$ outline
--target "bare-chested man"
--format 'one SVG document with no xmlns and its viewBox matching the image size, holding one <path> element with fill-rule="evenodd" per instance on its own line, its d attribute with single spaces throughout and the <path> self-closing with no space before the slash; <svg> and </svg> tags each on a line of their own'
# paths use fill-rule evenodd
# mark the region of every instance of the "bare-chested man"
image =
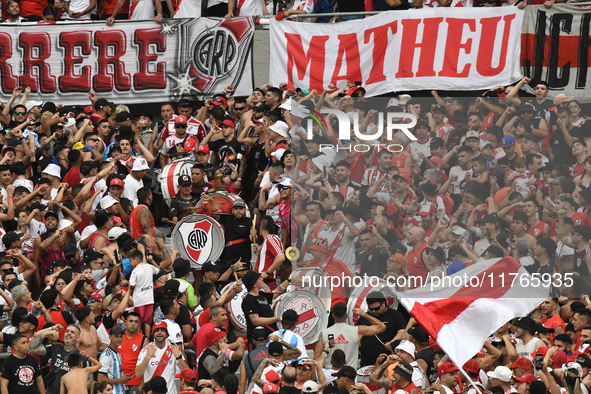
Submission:
<svg viewBox="0 0 591 394">
<path fill-rule="evenodd" d="M 106 347 L 99 338 L 94 323 L 95 317 L 89 306 L 85 306 L 75 310 L 75 315 L 79 322 L 80 334 L 77 344 L 77 347 L 86 352 L 92 357 L 96 359 L 97 357 L 98 351 L 103 351 Z"/>
<path fill-rule="evenodd" d="M 60 394 L 72 393 L 81 394 L 83 393 L 88 394 L 87 383 L 89 375 L 98 371 L 102 365 L 94 358 L 84 351 L 80 351 L 80 353 L 72 353 L 68 355 L 67 362 L 71 371 L 65 374 L 61 379 Z M 83 357 L 86 357 L 93 365 L 89 367 L 84 367 Z"/>
</svg>

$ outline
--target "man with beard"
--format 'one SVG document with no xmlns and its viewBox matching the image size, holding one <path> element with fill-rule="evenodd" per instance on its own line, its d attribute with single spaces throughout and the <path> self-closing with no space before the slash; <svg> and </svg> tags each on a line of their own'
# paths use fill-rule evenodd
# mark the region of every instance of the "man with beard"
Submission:
<svg viewBox="0 0 591 394">
<path fill-rule="evenodd" d="M 349 200 L 353 195 L 356 191 L 360 189 L 361 185 L 351 180 L 350 177 L 351 165 L 346 161 L 341 161 L 336 164 L 336 182 L 331 182 L 333 190 L 338 192 L 342 194 L 345 200 Z"/>
<path fill-rule="evenodd" d="M 458 373 L 459 369 L 451 362 L 447 362 L 439 366 L 438 371 L 439 383 L 432 383 L 431 388 L 439 391 L 440 394 L 451 394 L 455 392 L 453 391 L 458 383 Z"/>
<path fill-rule="evenodd" d="M 68 325 L 65 331 L 64 340 L 64 344 L 51 344 L 47 346 L 43 344 L 45 338 L 53 334 L 52 330 L 46 331 L 31 340 L 28 347 L 28 352 L 42 356 L 46 356 L 50 351 L 51 357 L 51 362 L 49 378 L 46 382 L 48 386 L 47 394 L 60 394 L 60 385 L 62 377 L 72 369 L 67 364 L 67 359 L 70 354 L 81 354 L 76 345 L 80 335 L 80 329 L 74 325 Z M 53 330 L 59 330 L 61 326 L 53 326 Z"/>
<path fill-rule="evenodd" d="M 142 349 L 138 357 L 135 372 L 136 377 L 143 376 L 144 382 L 148 382 L 155 376 L 162 376 L 167 382 L 167 394 L 177 394 L 175 382 L 175 372 L 178 366 L 182 370 L 189 367 L 182 355 L 180 346 L 176 345 L 172 345 L 167 342 L 168 333 L 166 321 L 159 321 L 153 325 L 152 333 L 154 340 Z"/>
<path fill-rule="evenodd" d="M 388 253 L 387 249 L 383 249 L 377 245 L 377 238 L 371 230 L 367 229 L 361 232 L 359 236 L 359 240 L 362 251 L 356 256 L 356 260 L 358 263 L 356 272 L 362 275 L 382 277 L 384 276 L 387 269 L 387 263 Z"/>
<path fill-rule="evenodd" d="M 565 324 L 558 312 L 558 298 L 548 297 L 541 305 L 541 311 L 544 316 L 541 318 L 540 323 L 548 328 L 554 329 L 554 333 L 550 333 L 550 339 L 553 344 L 556 335 L 564 334 L 565 330 Z"/>
<path fill-rule="evenodd" d="M 118 350 L 121 355 L 121 359 L 122 371 L 124 375 L 132 376 L 132 379 L 127 382 L 126 385 L 130 394 L 135 394 L 141 381 L 141 377 L 135 376 L 135 372 L 136 362 L 139 356 L 140 351 L 148 345 L 149 341 L 148 337 L 147 337 L 139 331 L 141 326 L 140 315 L 136 312 L 129 312 L 125 320 L 126 330 L 123 336 L 123 340 Z"/>
<path fill-rule="evenodd" d="M 250 232 L 252 227 L 252 219 L 246 216 L 246 212 L 247 208 L 244 199 L 238 198 L 233 202 L 232 215 L 222 215 L 218 220 L 224 228 L 226 245 L 220 258 L 221 266 L 230 265 L 241 259 L 245 265 L 246 270 L 250 270 L 251 246 Z M 208 203 L 212 200 L 209 195 L 203 194 L 201 199 L 208 204 L 213 213 L 220 212 L 220 208 L 215 204 Z"/>
<path fill-rule="evenodd" d="M 540 347 L 544 346 L 544 342 L 538 338 L 534 336 L 537 331 L 535 326 L 536 324 L 532 318 L 528 317 L 522 317 L 512 324 L 516 329 L 516 338 L 521 339 L 521 341 L 515 347 L 518 357 L 524 357 L 533 362 L 532 353 L 536 352 Z"/>
</svg>

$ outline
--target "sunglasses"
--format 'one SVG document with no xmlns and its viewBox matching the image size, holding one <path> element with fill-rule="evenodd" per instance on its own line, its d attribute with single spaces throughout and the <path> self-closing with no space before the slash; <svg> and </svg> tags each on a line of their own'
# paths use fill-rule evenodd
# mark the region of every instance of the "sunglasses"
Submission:
<svg viewBox="0 0 591 394">
<path fill-rule="evenodd" d="M 219 98 L 217 98 L 212 101 L 222 103 L 223 101 Z"/>
<path fill-rule="evenodd" d="M 175 128 L 178 129 L 186 129 L 187 127 L 187 125 L 175 125 Z"/>
<path fill-rule="evenodd" d="M 24 115 L 27 113 L 25 112 L 15 112 L 15 115 Z"/>
<path fill-rule="evenodd" d="M 280 190 L 287 190 L 291 187 L 287 186 L 283 185 L 284 186 L 280 186 L 279 189 Z"/>
<path fill-rule="evenodd" d="M 235 107 L 235 110 L 238 111 L 242 111 L 246 109 L 247 107 L 245 106 L 243 107 Z"/>
<path fill-rule="evenodd" d="M 97 142 L 100 140 L 98 139 L 89 139 L 89 141 L 93 142 Z"/>
<path fill-rule="evenodd" d="M 96 302 L 100 302 L 100 300 L 94 298 L 90 298 L 89 302 L 91 303 Z"/>
<path fill-rule="evenodd" d="M 379 310 L 382 306 L 381 304 L 380 306 L 373 308 L 368 307 L 368 310 L 371 311 L 375 312 Z"/>
</svg>

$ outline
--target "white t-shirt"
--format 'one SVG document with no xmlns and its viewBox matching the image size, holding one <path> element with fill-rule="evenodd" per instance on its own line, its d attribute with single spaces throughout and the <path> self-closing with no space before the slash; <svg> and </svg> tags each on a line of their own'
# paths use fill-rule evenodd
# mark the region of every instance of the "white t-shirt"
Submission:
<svg viewBox="0 0 591 394">
<path fill-rule="evenodd" d="M 168 154 L 168 153 L 172 147 L 173 147 L 177 144 L 181 144 L 187 139 L 191 137 L 188 133 L 183 137 L 182 138 L 178 137 L 176 133 L 167 137 L 162 148 L 162 153 L 164 154 Z M 193 150 L 189 152 L 188 153 L 190 158 L 194 160 L 196 160 L 196 154 L 194 150 Z"/>
<path fill-rule="evenodd" d="M 468 170 L 464 170 L 458 165 L 451 168 L 449 175 L 450 179 L 453 175 L 458 175 L 458 179 L 450 184 L 454 187 L 454 190 L 453 194 L 460 194 L 460 184 L 463 179 L 464 179 L 466 173 L 472 175 L 473 173 L 472 169 L 470 167 Z"/>
<path fill-rule="evenodd" d="M 264 4 L 263 0 L 238 0 L 237 9 L 237 16 L 243 17 L 244 16 L 258 16 L 263 15 L 263 10 Z"/>
<path fill-rule="evenodd" d="M 305 344 L 303 338 L 299 335 L 290 330 L 285 329 L 281 329 L 272 333 L 271 335 L 278 335 L 284 341 L 298 348 L 302 352 L 298 359 L 304 359 L 308 358 L 306 349 Z M 294 358 L 292 361 L 298 360 Z M 268 341 L 271 343 L 271 340 Z"/>
<path fill-rule="evenodd" d="M 423 153 L 427 157 L 431 157 L 430 148 L 430 137 L 427 142 L 423 143 L 419 143 L 418 141 L 411 141 L 409 145 L 410 152 L 415 164 L 421 165 L 424 160 L 419 157 L 419 153 Z"/>
<path fill-rule="evenodd" d="M 154 303 L 153 288 L 153 276 L 159 272 L 159 269 L 152 265 L 147 263 L 140 263 L 132 270 L 130 278 L 130 286 L 134 286 L 133 297 L 135 307 L 140 306 L 149 305 Z"/>
<path fill-rule="evenodd" d="M 201 17 L 201 0 L 180 0 L 176 11 L 173 18 L 197 18 Z"/>
<path fill-rule="evenodd" d="M 340 227 L 336 231 L 332 231 L 331 227 L 326 228 L 318 233 L 318 237 L 327 239 L 329 246 L 333 246 L 333 241 L 337 247 L 334 258 L 341 261 L 346 264 L 350 271 L 354 272 L 356 267 L 355 254 L 355 238 L 350 235 L 350 232 L 345 223 L 342 223 Z M 335 239 L 342 234 L 340 241 Z M 343 227 L 344 229 L 344 233 L 342 233 Z"/>
<path fill-rule="evenodd" d="M 90 5 L 90 0 L 74 0 L 69 2 L 69 8 L 71 12 L 76 13 L 85 11 Z M 63 16 L 64 20 L 76 20 L 80 21 L 85 20 L 90 20 L 91 13 L 86 14 L 81 16 L 82 17 L 76 18 L 71 17 L 65 12 Z"/>
<path fill-rule="evenodd" d="M 175 371 L 177 367 L 177 362 L 169 342 L 167 345 L 162 349 L 156 347 L 156 352 L 149 362 L 143 376 L 145 382 L 151 380 L 162 359 L 165 354 L 169 359 L 161 375 L 167 381 L 167 394 L 177 394 L 177 391 L 175 383 Z M 147 346 L 141 350 L 136 365 L 140 365 L 147 356 Z"/>
<path fill-rule="evenodd" d="M 151 0 L 131 0 L 130 5 L 130 9 L 128 19 L 131 20 L 153 20 L 155 16 L 154 11 L 154 2 Z"/>
<path fill-rule="evenodd" d="M 130 173 L 126 177 L 124 181 L 125 187 L 124 185 L 124 190 L 121 196 L 128 199 L 133 202 L 134 208 L 138 206 L 137 191 L 144 186 L 143 180 L 135 180 Z"/>
</svg>

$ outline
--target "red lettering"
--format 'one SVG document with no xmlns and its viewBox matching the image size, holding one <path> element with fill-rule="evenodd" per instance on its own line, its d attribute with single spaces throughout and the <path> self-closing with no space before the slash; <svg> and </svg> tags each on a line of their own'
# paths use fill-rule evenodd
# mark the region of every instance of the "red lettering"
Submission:
<svg viewBox="0 0 591 394">
<path fill-rule="evenodd" d="M 65 92 L 87 92 L 92 90 L 91 81 L 91 66 L 87 65 L 82 67 L 81 74 L 74 74 L 74 68 L 75 64 L 81 64 L 84 60 L 83 56 L 74 56 L 74 47 L 80 48 L 81 54 L 87 56 L 91 54 L 92 38 L 92 31 L 72 31 L 60 33 L 59 42 L 65 51 L 64 58 L 64 75 L 58 77 L 60 91 Z"/>
<path fill-rule="evenodd" d="M 484 18 L 480 20 L 482 27 L 482 32 L 479 47 L 476 66 L 479 74 L 486 77 L 498 75 L 505 67 L 508 43 L 511 29 L 511 23 L 515 16 L 514 14 L 510 14 L 503 17 L 504 22 L 504 26 L 499 64 L 496 68 L 493 68 L 492 63 L 493 52 L 495 41 L 497 34 L 498 23 L 502 17 Z"/>
<path fill-rule="evenodd" d="M 434 63 L 439 26 L 444 18 L 426 18 L 422 21 L 424 25 L 422 39 L 422 43 L 417 43 L 418 27 L 422 20 L 418 19 L 410 19 L 402 20 L 403 27 L 402 44 L 401 42 L 399 68 L 395 78 L 426 77 L 435 76 Z M 413 73 L 413 64 L 415 49 L 420 48 L 419 67 L 415 76 Z"/>
<path fill-rule="evenodd" d="M 2 32 L 0 35 L 0 77 L 2 89 L 4 93 L 10 93 L 18 84 L 18 78 L 13 74 L 12 70 L 12 66 L 7 62 L 12 56 L 12 37 L 7 33 Z"/>
<path fill-rule="evenodd" d="M 392 23 L 376 27 L 365 31 L 364 44 L 368 44 L 373 34 L 372 67 L 369 77 L 365 82 L 365 85 L 381 82 L 387 80 L 383 72 L 384 68 L 384 60 L 388 42 L 388 37 L 390 29 L 394 35 L 397 30 L 397 21 L 393 21 Z"/>
<path fill-rule="evenodd" d="M 468 77 L 471 65 L 472 64 L 466 64 L 460 73 L 458 73 L 458 61 L 461 48 L 468 54 L 471 52 L 472 38 L 466 39 L 466 43 L 462 44 L 462 36 L 464 25 L 468 25 L 470 31 L 475 31 L 475 19 L 469 19 L 447 18 L 448 29 L 447 33 L 445 53 L 443 67 L 439 75 L 445 77 L 463 78 Z"/>
<path fill-rule="evenodd" d="M 323 81 L 325 62 L 325 44 L 328 40 L 330 36 L 315 36 L 311 39 L 307 55 L 304 51 L 302 41 L 300 35 L 287 33 L 286 32 L 288 61 L 287 67 L 288 79 L 288 86 L 294 86 L 293 75 L 293 69 L 295 64 L 298 79 L 303 80 L 309 66 L 310 71 L 310 89 L 315 89 L 322 92 L 323 86 Z"/>
<path fill-rule="evenodd" d="M 139 70 L 134 76 L 134 88 L 138 90 L 147 89 L 162 89 L 166 88 L 167 82 L 165 73 L 166 69 L 165 61 L 156 63 L 156 72 L 149 72 L 149 62 L 158 60 L 158 53 L 150 53 L 150 44 L 156 44 L 156 51 L 162 53 L 166 50 L 166 34 L 160 34 L 160 28 L 154 28 L 152 29 L 140 29 L 136 31 L 134 42 L 139 46 L 139 53 L 138 57 L 139 63 Z"/>
<path fill-rule="evenodd" d="M 339 46 L 336 63 L 331 82 L 336 85 L 339 80 L 352 81 L 362 81 L 362 76 L 360 68 L 360 57 L 357 38 L 357 33 L 351 33 L 349 34 L 339 35 Z M 346 65 L 346 74 L 340 75 L 342 65 L 343 57 L 345 57 Z"/>
<path fill-rule="evenodd" d="M 125 32 L 118 30 L 108 30 L 104 31 L 97 31 L 95 34 L 95 45 L 99 47 L 98 66 L 98 70 L 96 74 L 93 78 L 94 91 L 111 91 L 116 88 L 119 91 L 127 91 L 131 89 L 131 75 L 125 72 L 125 65 L 121 58 L 126 52 L 126 37 Z M 113 48 L 113 56 L 108 54 L 109 47 Z M 109 65 L 114 66 L 112 75 L 109 70 Z"/>
<path fill-rule="evenodd" d="M 20 32 L 20 45 L 23 50 L 23 55 L 22 59 L 23 65 L 23 75 L 20 76 L 20 86 L 27 87 L 31 87 L 32 91 L 36 92 L 40 91 L 44 93 L 53 93 L 56 89 L 56 77 L 51 74 L 50 66 L 46 61 L 51 54 L 51 44 L 50 35 L 45 32 Z M 37 76 L 32 70 L 37 69 Z M 34 57 L 34 52 L 37 52 L 38 56 Z"/>
</svg>

